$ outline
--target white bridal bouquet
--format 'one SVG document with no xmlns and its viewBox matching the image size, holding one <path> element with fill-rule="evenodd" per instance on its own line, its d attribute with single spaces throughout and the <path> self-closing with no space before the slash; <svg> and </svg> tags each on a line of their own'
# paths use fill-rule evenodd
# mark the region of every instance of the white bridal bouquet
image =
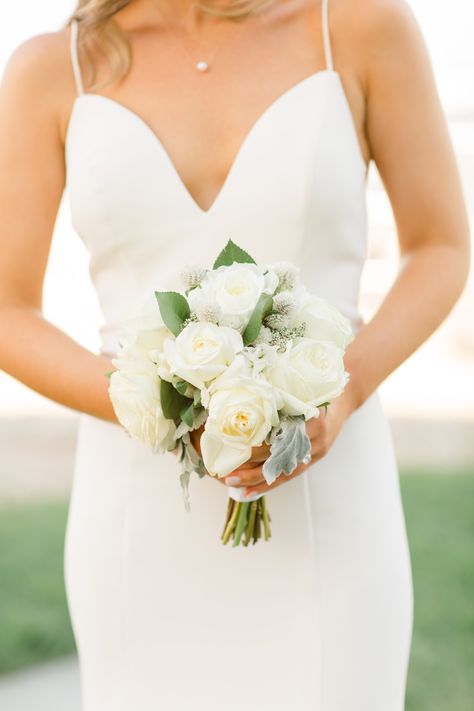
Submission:
<svg viewBox="0 0 474 711">
<path fill-rule="evenodd" d="M 181 464 L 181 482 L 186 510 L 190 511 L 189 480 L 191 473 L 224 477 L 249 460 L 253 446 L 270 445 L 270 454 L 263 466 L 264 479 L 271 485 L 280 474 L 290 475 L 300 462 L 310 462 L 311 448 L 305 425 L 307 419 L 320 416 L 320 407 L 326 406 L 343 391 L 349 377 L 344 368 L 344 351 L 353 338 L 349 320 L 327 301 L 308 292 L 300 282 L 297 267 L 284 261 L 259 267 L 250 255 L 229 240 L 211 269 L 196 267 L 183 270 L 184 292 L 155 292 L 155 299 L 144 308 L 142 317 L 128 324 L 128 334 L 112 364 L 117 368 L 110 375 L 109 394 L 118 419 L 131 436 L 144 442 L 156 452 L 176 450 Z M 230 487 L 226 520 L 221 539 L 225 545 L 232 535 L 234 546 L 257 541 L 263 534 L 266 541 L 270 538 L 269 517 L 264 494 L 252 502 L 243 499 L 244 488 Z M 193 445 L 190 432 L 203 427 L 199 454 Z"/>
</svg>

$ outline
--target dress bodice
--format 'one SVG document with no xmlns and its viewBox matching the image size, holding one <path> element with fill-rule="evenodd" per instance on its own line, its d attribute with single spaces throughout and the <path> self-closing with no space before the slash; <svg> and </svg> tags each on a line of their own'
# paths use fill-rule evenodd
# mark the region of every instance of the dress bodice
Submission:
<svg viewBox="0 0 474 711">
<path fill-rule="evenodd" d="M 278 97 L 259 117 L 245 138 L 217 198 L 207 212 L 199 207 L 184 185 L 163 145 L 148 124 L 129 108 L 105 96 L 83 92 L 79 78 L 75 39 L 76 24 L 71 27 L 71 44 L 78 89 L 69 122 L 65 145 L 66 177 L 73 226 L 90 253 L 90 273 L 104 317 L 101 331 L 101 353 L 115 354 L 122 321 L 138 314 L 145 299 L 156 289 L 180 289 L 179 272 L 184 264 L 209 266 L 229 238 L 250 252 L 259 264 L 287 259 L 300 267 L 302 280 L 312 292 L 329 300 L 350 319 L 355 330 L 362 324 L 358 308 L 359 282 L 366 255 L 366 169 L 350 109 L 339 73 L 333 69 L 331 55 L 327 55 L 327 68 L 307 76 Z M 324 48 L 329 51 L 327 35 Z"/>
</svg>

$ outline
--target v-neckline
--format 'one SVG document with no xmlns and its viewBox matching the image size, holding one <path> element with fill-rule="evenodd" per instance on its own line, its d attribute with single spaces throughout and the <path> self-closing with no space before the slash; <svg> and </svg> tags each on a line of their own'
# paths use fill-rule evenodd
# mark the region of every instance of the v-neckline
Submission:
<svg viewBox="0 0 474 711">
<path fill-rule="evenodd" d="M 252 124 L 241 142 L 225 178 L 221 186 L 209 207 L 205 209 L 198 203 L 179 174 L 175 164 L 160 138 L 147 121 L 132 109 L 118 101 L 104 95 L 84 92 L 76 96 L 73 108 L 80 100 L 87 99 L 102 100 L 122 111 L 133 118 L 145 131 L 159 148 L 165 158 L 178 186 L 195 212 L 202 217 L 209 217 L 216 212 L 230 187 L 234 175 L 237 171 L 245 151 L 253 136 L 259 127 L 277 108 L 284 100 L 314 80 L 325 75 L 334 75 L 339 78 L 338 72 L 333 69 L 321 69 L 303 78 L 278 95 L 257 117 Z M 66 131 L 66 142 L 70 131 Z"/>
</svg>

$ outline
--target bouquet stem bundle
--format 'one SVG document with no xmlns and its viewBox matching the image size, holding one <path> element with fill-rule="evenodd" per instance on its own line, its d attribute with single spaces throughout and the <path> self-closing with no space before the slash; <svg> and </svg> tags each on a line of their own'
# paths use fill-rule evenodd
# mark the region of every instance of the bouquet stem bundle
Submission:
<svg viewBox="0 0 474 711">
<path fill-rule="evenodd" d="M 233 541 L 233 546 L 238 546 L 241 542 L 243 536 L 242 545 L 247 546 L 253 537 L 253 545 L 262 537 L 262 527 L 265 541 L 268 541 L 271 536 L 269 523 L 271 518 L 266 505 L 266 497 L 262 496 L 257 501 L 249 502 L 239 502 L 230 497 L 228 502 L 228 506 L 224 528 L 221 537 L 223 544 L 227 544 L 232 535 Z"/>
</svg>

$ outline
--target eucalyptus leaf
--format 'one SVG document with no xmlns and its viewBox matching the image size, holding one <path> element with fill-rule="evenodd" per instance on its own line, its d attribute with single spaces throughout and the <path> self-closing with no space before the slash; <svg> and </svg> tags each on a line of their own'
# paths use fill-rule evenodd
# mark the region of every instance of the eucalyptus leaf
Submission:
<svg viewBox="0 0 474 711">
<path fill-rule="evenodd" d="M 163 321 L 170 331 L 176 336 L 181 332 L 184 323 L 190 316 L 190 307 L 185 297 L 181 293 L 170 291 L 168 292 L 155 292 L 155 294 Z"/>
<path fill-rule="evenodd" d="M 272 484 L 281 473 L 288 475 L 292 473 L 298 464 L 306 460 L 311 453 L 311 443 L 306 431 L 304 418 L 288 417 L 281 420 L 281 430 L 275 439 L 270 449 L 270 456 L 265 462 L 263 466 L 263 475 L 268 485 Z"/>
<path fill-rule="evenodd" d="M 229 239 L 223 250 L 221 251 L 213 265 L 214 270 L 222 266 L 231 266 L 234 262 L 241 263 L 249 263 L 256 264 L 255 260 L 245 251 Z"/>
<path fill-rule="evenodd" d="M 259 334 L 263 319 L 271 312 L 273 304 L 272 296 L 268 294 L 261 294 L 247 325 L 247 326 L 243 334 L 243 340 L 245 345 L 250 345 L 255 341 Z"/>
<path fill-rule="evenodd" d="M 172 383 L 161 379 L 160 390 L 160 395 L 161 405 L 165 418 L 175 420 L 181 417 L 181 411 L 192 403 L 192 400 L 180 394 L 175 388 Z"/>
</svg>

